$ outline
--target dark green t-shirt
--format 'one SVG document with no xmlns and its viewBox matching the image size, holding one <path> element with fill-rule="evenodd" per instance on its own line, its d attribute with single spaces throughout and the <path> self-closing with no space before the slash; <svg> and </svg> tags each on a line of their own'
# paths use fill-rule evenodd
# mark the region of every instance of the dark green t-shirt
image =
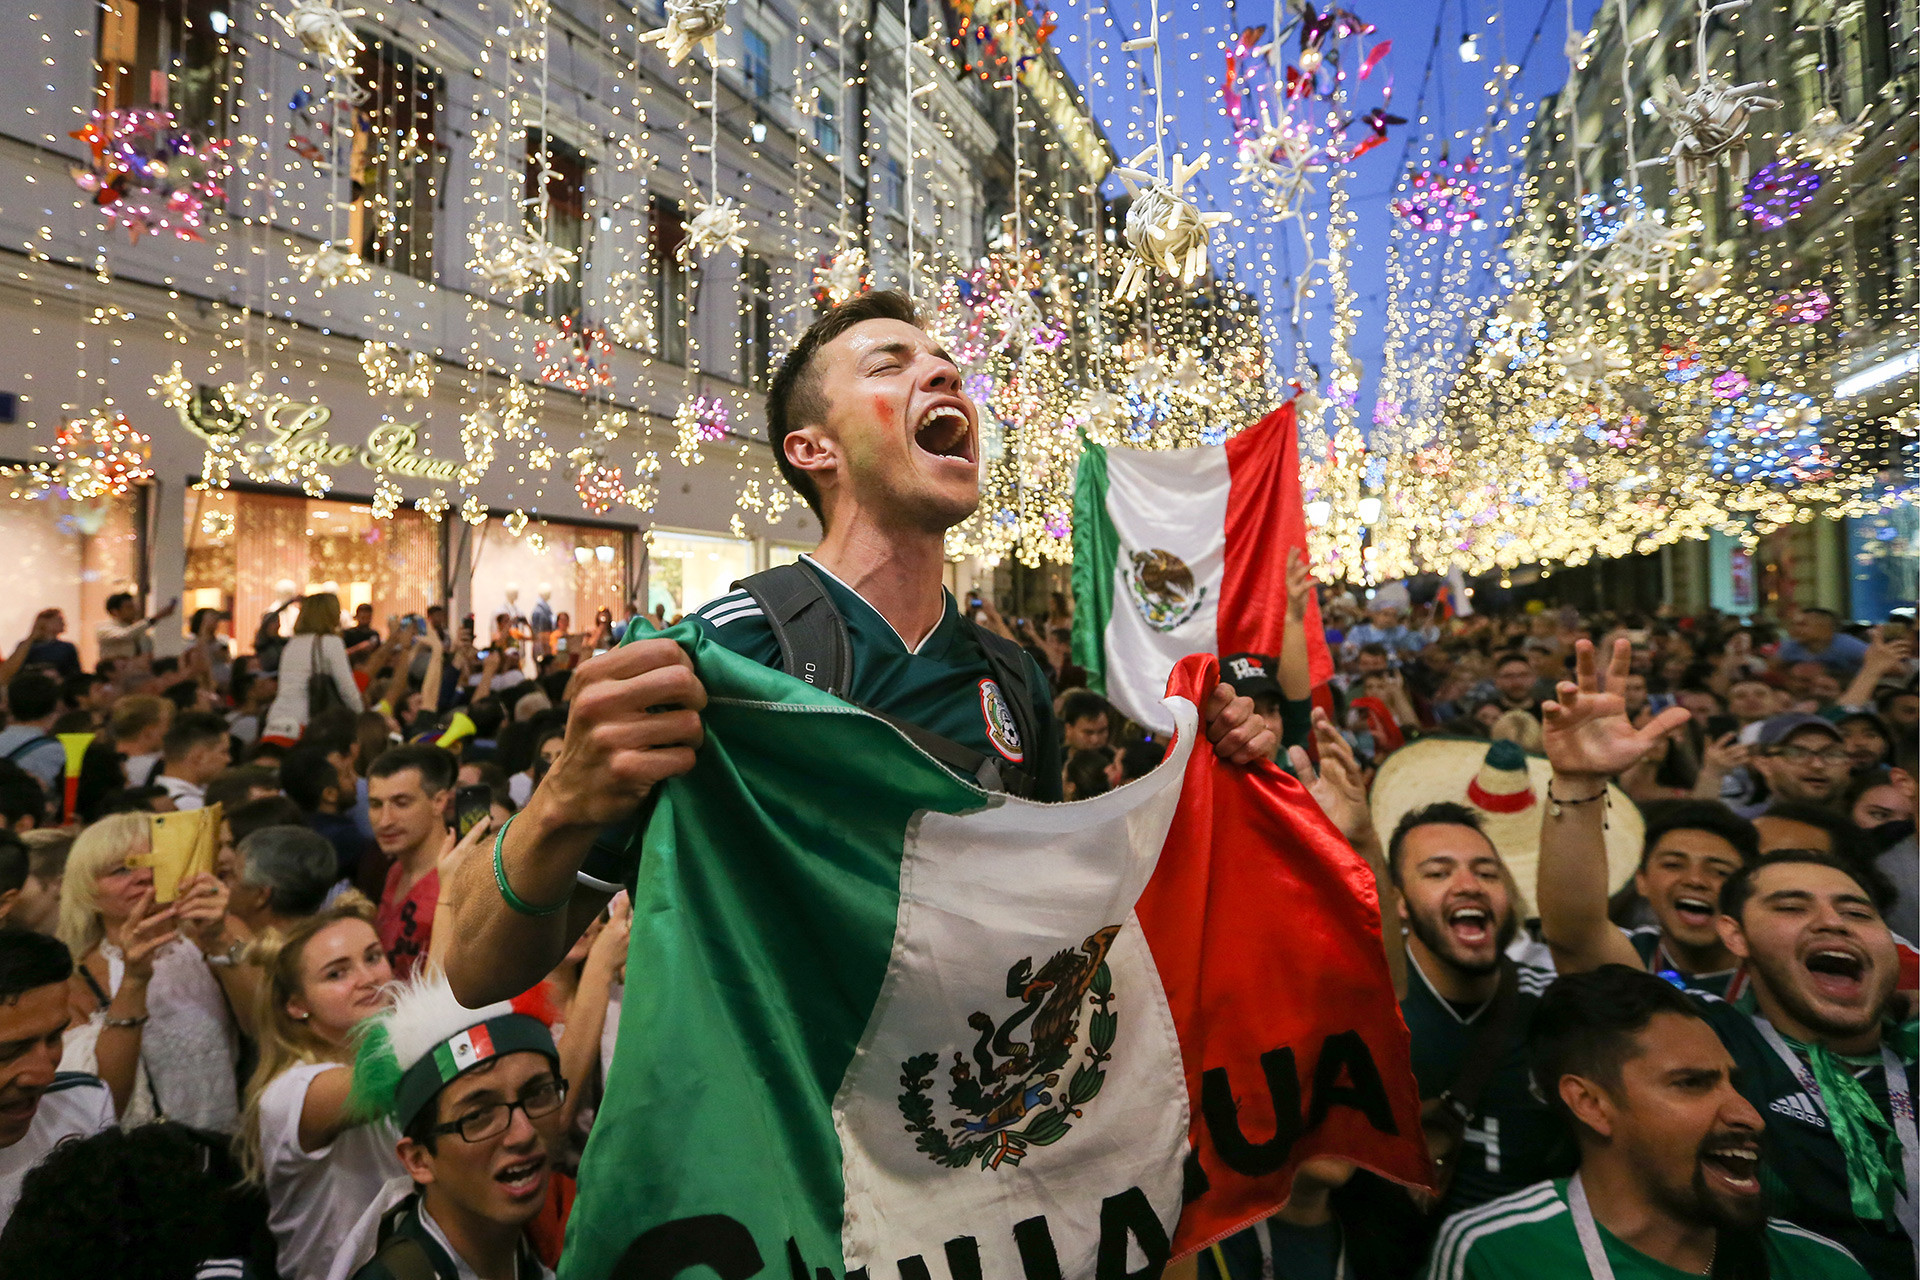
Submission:
<svg viewBox="0 0 1920 1280">
<path fill-rule="evenodd" d="M 1623 931 L 1647 970 L 1659 974 L 1671 972 L 1679 975 L 1687 989 L 1704 992 L 1724 999 L 1738 968 L 1713 972 L 1689 975 L 1672 968 L 1669 962 L 1656 964 L 1656 957 L 1660 954 L 1662 931 L 1658 926 L 1642 926 Z"/>
<path fill-rule="evenodd" d="M 1525 1042 L 1539 997 L 1555 978 L 1553 971 L 1522 963 L 1518 965 L 1518 1005 L 1495 1068 L 1480 1095 L 1476 1116 L 1469 1124 L 1456 1158 L 1457 1168 L 1437 1215 L 1442 1217 L 1485 1202 L 1573 1169 L 1578 1155 L 1564 1127 L 1532 1089 Z M 1413 1067 L 1422 1099 L 1437 1096 L 1456 1082 L 1488 1004 L 1463 1009 L 1438 996 L 1410 954 L 1408 992 L 1400 1007 L 1411 1037 Z"/>
<path fill-rule="evenodd" d="M 951 594 L 945 592 L 943 617 L 917 648 L 911 649 L 881 614 L 852 589 L 808 558 L 847 625 L 852 659 L 849 700 L 906 721 L 981 753 L 999 757 L 1032 773 L 1038 800 L 1061 800 L 1060 732 L 1052 708 L 1049 683 L 1029 653 L 1025 658 L 1037 743 L 1024 743 L 978 638 L 976 625 L 961 614 Z M 778 642 L 756 601 L 741 589 L 708 603 L 689 617 L 711 638 L 733 652 L 775 669 L 782 665 Z M 641 818 L 604 830 L 582 867 L 581 881 L 609 892 L 631 884 L 639 853 Z M 641 629 L 625 639 L 652 633 Z"/>
<path fill-rule="evenodd" d="M 1852 1212 L 1844 1157 L 1822 1111 L 1740 1007 L 1703 993 L 1691 992 L 1702 1015 L 1716 1031 L 1738 1066 L 1737 1087 L 1765 1120 L 1767 1142 L 1761 1174 L 1771 1210 L 1780 1217 L 1845 1246 L 1873 1276 L 1891 1279 L 1916 1276 L 1914 1249 L 1897 1222 L 1860 1221 Z M 1892 1120 L 1885 1068 L 1877 1063 L 1856 1071 L 1856 1076 L 1881 1113 Z M 1915 1068 L 1909 1061 L 1906 1070 L 1910 1090 L 1914 1086 Z"/>
</svg>

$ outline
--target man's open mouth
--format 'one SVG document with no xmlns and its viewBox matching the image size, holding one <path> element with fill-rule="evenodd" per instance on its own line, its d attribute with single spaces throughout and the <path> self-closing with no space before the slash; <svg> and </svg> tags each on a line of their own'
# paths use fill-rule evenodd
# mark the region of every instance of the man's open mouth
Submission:
<svg viewBox="0 0 1920 1280">
<path fill-rule="evenodd" d="M 915 443 L 921 450 L 937 457 L 950 458 L 970 463 L 974 461 L 971 423 L 964 410 L 955 405 L 938 405 L 926 412 L 916 428 Z"/>
<path fill-rule="evenodd" d="M 1714 904 L 1703 898 L 1695 896 L 1682 896 L 1674 899 L 1673 906 L 1676 917 L 1684 924 L 1695 927 L 1709 926 L 1713 923 L 1715 912 Z"/>
<path fill-rule="evenodd" d="M 1709 1148 L 1701 1153 L 1700 1162 L 1710 1180 L 1718 1183 L 1729 1193 L 1737 1195 L 1757 1195 L 1760 1187 L 1757 1175 L 1760 1157 L 1757 1144 L 1746 1142 L 1732 1142 Z"/>
<path fill-rule="evenodd" d="M 1812 985 L 1822 995 L 1834 1000 L 1851 1001 L 1863 992 L 1867 965 L 1864 957 L 1854 950 L 1838 947 L 1821 947 L 1809 953 L 1802 963 L 1812 979 Z"/>
<path fill-rule="evenodd" d="M 518 1198 L 529 1197 L 543 1190 L 546 1179 L 547 1159 L 544 1154 L 538 1154 L 514 1162 L 503 1167 L 494 1174 L 495 1180 L 505 1188 L 509 1195 Z"/>
<path fill-rule="evenodd" d="M 1484 944 L 1490 936 L 1492 921 L 1491 912 L 1484 907 L 1475 905 L 1465 905 L 1454 908 L 1447 916 L 1447 922 L 1456 939 L 1465 945 L 1472 947 Z"/>
</svg>

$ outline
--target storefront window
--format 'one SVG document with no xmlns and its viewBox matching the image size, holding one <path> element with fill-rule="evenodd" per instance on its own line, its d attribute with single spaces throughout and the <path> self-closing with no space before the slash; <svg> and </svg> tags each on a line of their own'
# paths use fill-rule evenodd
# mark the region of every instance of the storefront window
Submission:
<svg viewBox="0 0 1920 1280">
<path fill-rule="evenodd" d="M 663 610 L 669 622 L 731 591 L 733 582 L 751 575 L 755 567 L 754 545 L 748 540 L 655 530 L 649 538 L 648 611 Z"/>
<path fill-rule="evenodd" d="M 29 634 L 36 615 L 44 608 L 61 608 L 67 623 L 63 638 L 77 646 L 83 667 L 91 671 L 97 661 L 96 625 L 106 619 L 104 604 L 108 596 L 120 591 L 140 591 L 146 491 L 138 490 L 130 496 L 95 506 L 60 498 L 11 498 L 0 492 L 0 544 L 16 550 L 17 563 L 34 566 L 30 582 L 15 583 L 15 589 L 0 594 L 0 643 L 9 649 Z M 145 602 L 149 610 L 162 602 Z"/>
<path fill-rule="evenodd" d="M 590 634 L 598 610 L 609 609 L 618 625 L 628 620 L 628 546 L 631 535 L 623 530 L 548 521 L 532 525 L 517 539 L 496 521 L 490 521 L 479 531 L 471 575 L 471 605 L 480 635 L 488 635 L 495 615 L 506 611 L 532 624 L 543 598 L 551 616 L 539 630 L 551 628 L 560 613 L 568 614 L 569 633 Z"/>
<path fill-rule="evenodd" d="M 183 617 L 204 606 L 229 610 L 234 616 L 233 634 L 238 652 L 252 652 L 254 635 L 264 615 L 288 598 L 325 590 L 338 594 L 346 617 L 361 603 L 373 604 L 377 626 L 384 634 L 389 617 L 421 612 L 440 599 L 442 575 L 440 527 L 420 513 L 403 509 L 387 520 L 375 520 L 368 505 L 287 495 L 222 490 L 188 492 Z M 291 634 L 296 612 L 288 609 L 279 619 L 282 634 Z"/>
</svg>

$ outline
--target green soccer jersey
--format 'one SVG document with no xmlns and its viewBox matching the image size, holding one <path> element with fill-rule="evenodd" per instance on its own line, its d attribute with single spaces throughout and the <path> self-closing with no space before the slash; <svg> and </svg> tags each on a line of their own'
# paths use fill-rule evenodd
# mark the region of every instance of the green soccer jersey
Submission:
<svg viewBox="0 0 1920 1280">
<path fill-rule="evenodd" d="M 1525 1047 L 1531 1016 L 1544 989 L 1555 979 L 1552 971 L 1524 963 L 1518 964 L 1518 1007 L 1499 1052 L 1498 1064 L 1484 1087 L 1456 1157 L 1456 1170 L 1439 1210 L 1439 1217 L 1478 1205 L 1551 1176 L 1570 1173 L 1578 1156 L 1565 1130 L 1532 1089 Z M 1490 1005 L 1462 1008 L 1440 997 L 1410 955 L 1408 992 L 1400 1007 L 1411 1037 L 1412 1065 L 1422 1098 L 1432 1098 L 1449 1089 L 1460 1076 L 1478 1024 Z"/>
<path fill-rule="evenodd" d="M 1661 946 L 1662 932 L 1658 926 L 1642 926 L 1625 931 L 1629 942 L 1648 971 L 1663 975 L 1670 973 L 1677 974 L 1686 988 L 1725 998 L 1738 968 L 1689 975 L 1679 972 Z"/>
<path fill-rule="evenodd" d="M 1443 1225 L 1424 1274 L 1427 1280 L 1584 1280 L 1591 1275 L 1567 1199 L 1567 1179 L 1552 1179 L 1452 1217 Z M 1842 1245 L 1792 1224 L 1772 1219 L 1765 1228 L 1765 1250 L 1771 1276 L 1787 1280 L 1867 1280 L 1868 1274 Z M 1599 1224 L 1598 1235 L 1616 1280 L 1697 1280 L 1697 1275 L 1670 1267 L 1624 1244 Z"/>
<path fill-rule="evenodd" d="M 1914 1248 L 1896 1221 L 1861 1221 L 1852 1212 L 1844 1154 L 1828 1126 L 1825 1113 L 1764 1038 L 1749 1014 L 1733 1004 L 1699 993 L 1692 993 L 1703 1017 L 1715 1029 L 1738 1067 L 1736 1084 L 1766 1123 L 1766 1153 L 1761 1175 L 1771 1209 L 1785 1219 L 1844 1245 L 1874 1276 L 1894 1280 L 1916 1276 Z M 1855 1070 L 1858 1079 L 1883 1116 L 1892 1117 L 1885 1070 L 1878 1062 Z M 1915 1069 L 1910 1061 L 1905 1068 L 1910 1090 L 1914 1085 Z"/>
<path fill-rule="evenodd" d="M 993 677 L 975 625 L 962 615 L 950 593 L 943 593 L 945 609 L 939 622 L 917 647 L 910 649 L 888 621 L 851 588 L 806 556 L 846 623 L 852 657 L 849 699 L 1031 772 L 1038 800 L 1061 800 L 1060 734 L 1052 708 L 1049 682 L 1029 654 L 1024 661 L 1038 743 L 1024 743 L 1003 692 Z M 737 590 L 702 607 L 689 618 L 720 645 L 768 667 L 781 667 L 779 644 L 760 607 L 745 590 Z M 604 831 L 581 869 L 582 882 L 610 892 L 630 883 L 639 859 L 639 818 Z M 626 639 L 653 633 L 639 625 Z"/>
</svg>

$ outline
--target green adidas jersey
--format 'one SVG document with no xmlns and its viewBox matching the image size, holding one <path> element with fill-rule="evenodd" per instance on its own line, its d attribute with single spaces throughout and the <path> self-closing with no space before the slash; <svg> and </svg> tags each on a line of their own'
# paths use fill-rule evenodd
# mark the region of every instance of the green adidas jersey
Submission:
<svg viewBox="0 0 1920 1280">
<path fill-rule="evenodd" d="M 1687 989 L 1704 992 L 1725 999 L 1738 968 L 1690 975 L 1681 973 L 1673 967 L 1670 960 L 1662 958 L 1661 938 L 1663 933 L 1658 926 L 1641 926 L 1625 931 L 1628 940 L 1648 970 L 1657 974 L 1677 973 Z"/>
<path fill-rule="evenodd" d="M 962 615 L 950 593 L 944 593 L 943 617 L 917 647 L 910 649 L 888 621 L 851 588 L 806 556 L 847 625 L 852 661 L 850 699 L 984 754 L 1000 758 L 1032 772 L 1038 800 L 1061 800 L 1060 732 L 1052 709 L 1050 684 L 1030 654 L 1025 659 L 1037 743 L 1024 743 L 1003 692 L 994 678 L 974 624 Z M 781 667 L 779 644 L 760 607 L 746 591 L 738 590 L 710 602 L 690 616 L 709 636 L 728 649 L 770 668 Z M 582 867 L 582 882 L 609 892 L 631 884 L 639 856 L 641 818 L 603 831 Z M 624 641 L 653 633 L 637 624 Z"/>
<path fill-rule="evenodd" d="M 1521 962 L 1518 966 L 1518 1006 L 1496 1067 L 1481 1094 L 1476 1114 L 1468 1125 L 1456 1159 L 1456 1171 L 1438 1211 L 1439 1217 L 1478 1205 L 1551 1176 L 1571 1173 L 1578 1155 L 1563 1126 L 1533 1092 L 1524 1048 L 1534 1009 L 1554 972 Z M 1436 1097 L 1457 1081 L 1487 1004 L 1464 1010 L 1439 996 L 1410 954 L 1408 992 L 1400 1007 L 1411 1037 L 1413 1067 L 1422 1098 Z"/>
<path fill-rule="evenodd" d="M 1567 1179 L 1553 1179 L 1451 1217 L 1442 1228 L 1425 1271 L 1426 1280 L 1582 1280 L 1591 1275 L 1567 1200 Z M 1787 1280 L 1866 1280 L 1869 1274 L 1842 1245 L 1794 1225 L 1773 1219 L 1765 1229 L 1765 1249 L 1771 1276 Z M 1604 1252 L 1617 1280 L 1697 1280 L 1697 1273 L 1683 1272 L 1634 1250 L 1597 1223 Z"/>
<path fill-rule="evenodd" d="M 1860 1221 L 1852 1213 L 1844 1157 L 1822 1111 L 1741 1008 L 1708 995 L 1692 993 L 1703 1017 L 1717 1032 L 1739 1068 L 1735 1083 L 1766 1122 L 1766 1151 L 1761 1176 L 1772 1209 L 1785 1219 L 1843 1244 L 1875 1277 L 1894 1278 L 1916 1276 L 1914 1248 L 1896 1222 Z M 1857 1071 L 1859 1081 L 1884 1116 L 1892 1116 L 1884 1067 L 1877 1064 Z M 1914 1065 L 1907 1064 L 1909 1087 L 1914 1087 Z"/>
</svg>

